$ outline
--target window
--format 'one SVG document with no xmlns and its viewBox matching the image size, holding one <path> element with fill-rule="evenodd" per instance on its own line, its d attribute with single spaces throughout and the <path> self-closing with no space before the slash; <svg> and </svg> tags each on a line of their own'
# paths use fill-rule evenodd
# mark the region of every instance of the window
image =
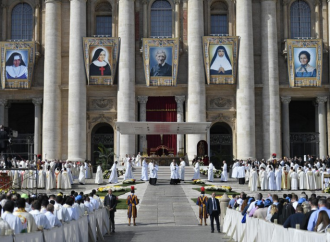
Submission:
<svg viewBox="0 0 330 242">
<path fill-rule="evenodd" d="M 168 1 L 164 0 L 157 0 L 152 4 L 151 9 L 151 32 L 150 36 L 153 37 L 172 37 L 172 9 L 171 5 Z"/>
<path fill-rule="evenodd" d="M 302 0 L 298 0 L 294 2 L 293 2 L 290 9 L 290 22 L 291 34 L 291 38 L 302 37 L 311 37 L 311 11 L 309 6 L 308 3 Z"/>
<path fill-rule="evenodd" d="M 32 8 L 29 4 L 25 3 L 20 3 L 15 6 L 12 11 L 11 20 L 11 39 L 22 40 L 32 40 L 33 32 L 33 12 Z"/>
<path fill-rule="evenodd" d="M 211 5 L 211 34 L 228 34 L 228 19 L 227 21 L 228 13 L 228 9 L 227 5 L 223 2 L 219 2 L 216 2 Z"/>
<path fill-rule="evenodd" d="M 96 35 L 105 35 L 112 36 L 112 8 L 109 2 L 103 2 L 99 4 L 98 4 L 95 10 L 96 14 L 96 32 L 95 30 Z"/>
</svg>

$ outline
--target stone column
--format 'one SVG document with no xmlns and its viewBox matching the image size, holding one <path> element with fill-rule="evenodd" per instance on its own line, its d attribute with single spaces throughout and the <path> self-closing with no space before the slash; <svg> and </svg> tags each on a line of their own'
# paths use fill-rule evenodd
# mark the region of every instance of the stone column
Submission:
<svg viewBox="0 0 330 242">
<path fill-rule="evenodd" d="M 320 12 L 320 4 L 323 4 L 319 1 L 315 1 L 315 5 L 314 3 L 315 9 L 315 38 L 322 38 L 321 23 L 321 18 L 322 14 Z"/>
<path fill-rule="evenodd" d="M 177 103 L 177 122 L 184 122 L 183 117 L 183 103 L 185 100 L 185 96 L 175 96 L 175 99 Z M 182 134 L 177 134 L 177 155 L 180 152 L 182 152 L 182 155 L 184 155 L 184 135 Z"/>
<path fill-rule="evenodd" d="M 39 33 L 40 29 L 39 27 L 40 25 L 40 4 L 36 4 L 35 9 L 35 29 L 34 27 L 35 33 L 35 40 L 39 45 L 40 43 Z M 48 0 L 46 0 L 47 3 Z"/>
<path fill-rule="evenodd" d="M 281 158 L 281 145 L 279 133 L 280 133 L 280 120 L 274 117 L 280 117 L 279 85 L 278 66 L 278 54 L 276 10 L 276 0 L 262 0 L 261 5 L 262 19 L 261 23 L 262 43 L 262 69 L 263 91 L 263 142 L 264 144 L 263 151 L 264 149 L 263 158 L 270 158 L 272 153 L 276 153 Z"/>
<path fill-rule="evenodd" d="M 202 40 L 202 36 L 204 35 L 203 24 L 203 1 L 197 0 L 188 0 L 188 74 L 188 89 L 187 108 L 188 112 L 187 121 L 190 122 L 205 122 L 206 118 L 206 114 L 205 95 L 205 76 L 203 67 L 203 63 Z M 191 135 L 187 135 L 187 147 L 189 160 L 193 159 L 197 152 L 197 143 L 201 140 L 205 140 L 205 135 Z"/>
<path fill-rule="evenodd" d="M 180 38 L 180 0 L 174 0 L 175 4 L 175 38 Z"/>
<path fill-rule="evenodd" d="M 69 90 L 68 123 L 68 160 L 76 161 L 86 160 L 86 85 L 86 78 L 83 60 L 83 48 L 82 37 L 86 37 L 86 0 L 70 0 L 70 36 L 69 65 Z"/>
<path fill-rule="evenodd" d="M 61 1 L 47 0 L 45 3 L 45 41 L 44 74 L 44 86 L 43 123 L 42 127 L 43 131 L 42 148 L 42 157 L 49 159 L 57 159 L 61 158 L 61 116 L 61 92 L 60 88 L 61 82 L 61 38 L 62 40 L 61 31 Z"/>
<path fill-rule="evenodd" d="M 146 120 L 146 104 L 148 100 L 148 96 L 138 96 L 138 101 L 140 104 L 140 120 L 141 122 L 145 122 Z M 140 143 L 139 152 L 141 152 L 141 155 L 147 147 L 146 135 L 144 134 L 140 134 Z"/>
<path fill-rule="evenodd" d="M 7 100 L 5 99 L 0 99 L 0 125 L 5 125 L 5 107 L 7 104 Z"/>
<path fill-rule="evenodd" d="M 42 127 L 41 119 L 42 115 L 41 114 L 41 110 L 42 98 L 34 98 L 33 97 L 32 102 L 35 106 L 35 115 L 34 128 L 34 154 L 36 155 L 41 154 L 41 125 Z M 35 159 L 35 156 L 34 157 Z"/>
<path fill-rule="evenodd" d="M 2 40 L 5 41 L 7 40 L 6 36 L 7 30 L 7 18 L 6 20 L 7 16 L 7 5 L 5 4 L 1 4 L 2 10 L 3 8 L 2 13 Z"/>
<path fill-rule="evenodd" d="M 327 33 L 328 29 L 328 23 L 329 25 L 327 17 L 328 16 L 327 12 L 328 12 L 327 0 L 322 0 L 322 24 L 321 22 L 322 26 L 322 37 L 325 44 L 326 45 L 328 45 L 328 37 Z"/>
<path fill-rule="evenodd" d="M 134 0 L 119 0 L 118 34 L 121 39 L 121 51 L 119 59 L 118 76 L 118 92 L 117 111 L 118 109 L 117 118 L 118 122 L 122 122 L 135 121 L 135 61 L 134 54 L 132 58 L 132 53 L 135 53 L 135 29 Z M 135 151 L 135 135 L 121 135 L 120 140 L 120 153 L 121 157 L 125 157 L 126 154 L 133 154 Z"/>
<path fill-rule="evenodd" d="M 290 132 L 289 113 L 289 104 L 291 100 L 291 97 L 283 96 L 281 97 L 282 107 L 282 155 L 288 157 L 290 157 Z"/>
<path fill-rule="evenodd" d="M 147 38 L 148 36 L 148 6 L 149 0 L 142 0 L 143 8 L 143 38 Z"/>
<path fill-rule="evenodd" d="M 284 1 L 283 4 L 283 14 L 284 18 L 283 21 L 284 21 L 283 25 L 284 29 L 284 39 L 288 39 L 288 35 L 289 37 L 288 32 L 289 32 L 288 27 L 288 1 Z"/>
<path fill-rule="evenodd" d="M 244 63 L 244 65 L 240 65 L 238 72 L 238 77 L 236 98 L 237 116 L 237 159 L 255 158 L 255 98 L 254 85 L 254 62 L 253 55 L 254 57 L 253 38 L 252 15 L 252 0 L 237 0 L 236 2 L 237 36 L 241 36 L 240 46 L 239 63 Z"/>
<path fill-rule="evenodd" d="M 325 106 L 325 102 L 327 102 L 327 97 L 325 96 L 323 97 L 317 97 L 316 100 L 318 104 L 318 113 L 319 133 L 319 158 L 323 159 L 326 157 L 327 153 L 327 147 L 326 132 L 327 134 L 326 125 L 326 115 L 327 115 Z"/>
</svg>

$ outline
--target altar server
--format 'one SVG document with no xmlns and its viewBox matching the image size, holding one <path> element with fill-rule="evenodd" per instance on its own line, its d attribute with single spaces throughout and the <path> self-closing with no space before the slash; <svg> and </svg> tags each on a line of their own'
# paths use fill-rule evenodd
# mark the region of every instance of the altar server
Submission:
<svg viewBox="0 0 330 242">
<path fill-rule="evenodd" d="M 153 161 L 149 163 L 149 168 L 150 174 L 149 183 L 152 185 L 156 185 L 157 180 L 158 176 L 158 167 L 155 163 L 155 161 Z"/>
<path fill-rule="evenodd" d="M 245 168 L 241 163 L 237 170 L 237 176 L 239 180 L 239 184 L 244 185 L 245 183 Z"/>
<path fill-rule="evenodd" d="M 111 172 L 108 182 L 113 184 L 118 183 L 117 168 L 117 163 L 119 162 L 115 161 L 113 165 L 112 164 Z"/>
<path fill-rule="evenodd" d="M 183 181 L 184 181 L 185 173 L 185 169 L 186 163 L 184 159 L 182 158 L 180 158 L 180 180 Z"/>
<path fill-rule="evenodd" d="M 223 161 L 223 165 L 222 170 L 220 181 L 224 181 L 224 182 L 228 181 L 227 166 L 226 161 Z"/>
<path fill-rule="evenodd" d="M 290 175 L 291 183 L 291 190 L 298 190 L 298 178 L 299 178 L 297 173 L 292 169 L 292 171 Z"/>
<path fill-rule="evenodd" d="M 282 173 L 281 169 L 278 167 L 276 167 L 275 172 L 275 176 L 276 190 L 281 191 L 281 187 Z"/>
<path fill-rule="evenodd" d="M 301 190 L 305 190 L 307 187 L 306 178 L 307 180 L 305 172 L 301 169 L 303 168 L 301 167 L 298 168 L 298 172 L 299 188 Z"/>
<path fill-rule="evenodd" d="M 194 175 L 192 179 L 193 180 L 201 179 L 200 178 L 200 166 L 199 164 L 200 160 L 199 158 L 195 165 L 194 170 Z"/>
<path fill-rule="evenodd" d="M 271 191 L 276 190 L 275 175 L 272 167 L 269 167 L 269 171 L 267 175 L 268 183 L 268 189 L 271 190 Z"/>
<path fill-rule="evenodd" d="M 103 182 L 103 175 L 101 165 L 98 165 L 96 174 L 95 179 L 95 183 L 98 184 L 102 184 Z"/>
<path fill-rule="evenodd" d="M 145 158 L 144 158 L 142 162 L 141 176 L 141 180 L 146 181 L 148 181 L 148 165 Z"/>
<path fill-rule="evenodd" d="M 85 169 L 86 169 L 84 165 L 81 164 L 80 167 L 80 171 L 78 180 L 80 184 L 84 185 L 85 183 Z"/>
</svg>

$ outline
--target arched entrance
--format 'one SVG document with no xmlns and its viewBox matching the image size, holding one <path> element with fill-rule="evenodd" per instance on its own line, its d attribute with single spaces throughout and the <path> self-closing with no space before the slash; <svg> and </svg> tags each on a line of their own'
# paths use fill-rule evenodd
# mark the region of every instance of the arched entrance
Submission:
<svg viewBox="0 0 330 242">
<path fill-rule="evenodd" d="M 222 165 L 222 160 L 226 160 L 228 165 L 232 163 L 233 155 L 233 147 L 232 130 L 230 126 L 226 123 L 222 122 L 218 122 L 214 124 L 213 124 L 210 130 L 210 145 L 211 155 L 210 153 L 211 160 L 216 167 L 216 168 L 220 168 Z"/>
<path fill-rule="evenodd" d="M 96 162 L 98 158 L 98 153 L 94 152 L 99 150 L 98 148 L 99 144 L 103 144 L 106 148 L 114 148 L 114 131 L 111 125 L 107 123 L 100 123 L 96 125 L 95 125 L 93 129 L 92 128 L 91 139 L 91 159 L 93 167 L 95 172 L 96 168 Z"/>
</svg>

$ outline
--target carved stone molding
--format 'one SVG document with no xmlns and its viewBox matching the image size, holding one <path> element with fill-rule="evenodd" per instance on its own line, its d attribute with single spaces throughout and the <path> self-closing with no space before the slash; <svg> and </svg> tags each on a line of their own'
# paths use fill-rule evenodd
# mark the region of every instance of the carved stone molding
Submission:
<svg viewBox="0 0 330 242">
<path fill-rule="evenodd" d="M 102 110 L 111 111 L 115 111 L 115 103 L 114 98 L 105 98 L 101 97 L 101 98 L 100 98 L 93 97 L 89 98 L 88 106 L 89 110 Z"/>
<path fill-rule="evenodd" d="M 147 103 L 148 99 L 148 96 L 138 96 L 137 100 L 138 100 L 139 103 L 143 104 Z"/>
<path fill-rule="evenodd" d="M 208 97 L 207 102 L 207 107 L 209 110 L 216 109 L 228 109 L 233 108 L 235 107 L 234 103 L 235 105 L 234 97 L 224 96 L 218 96 L 214 97 L 214 96 L 212 97 Z"/>
<path fill-rule="evenodd" d="M 32 103 L 36 106 L 41 105 L 43 101 L 43 99 L 41 98 L 32 98 Z"/>
<path fill-rule="evenodd" d="M 322 103 L 327 102 L 327 97 L 325 96 L 321 97 L 317 97 L 316 100 L 317 103 Z"/>
<path fill-rule="evenodd" d="M 214 123 L 219 122 L 224 122 L 228 124 L 232 129 L 233 131 L 235 128 L 236 117 L 235 114 L 227 114 L 227 115 L 222 113 L 218 113 L 216 114 L 207 114 L 207 121 L 210 122 Z"/>
<path fill-rule="evenodd" d="M 281 102 L 284 103 L 289 104 L 291 101 L 291 97 L 287 96 L 281 96 Z"/>
<path fill-rule="evenodd" d="M 6 99 L 0 99 L 0 105 L 2 106 L 6 106 L 8 100 Z"/>
<path fill-rule="evenodd" d="M 112 124 L 114 122 L 114 118 L 111 117 L 102 113 L 95 116 L 87 115 L 88 130 L 92 130 L 90 129 L 95 125 L 93 124 L 105 122 L 106 123 Z"/>
</svg>

